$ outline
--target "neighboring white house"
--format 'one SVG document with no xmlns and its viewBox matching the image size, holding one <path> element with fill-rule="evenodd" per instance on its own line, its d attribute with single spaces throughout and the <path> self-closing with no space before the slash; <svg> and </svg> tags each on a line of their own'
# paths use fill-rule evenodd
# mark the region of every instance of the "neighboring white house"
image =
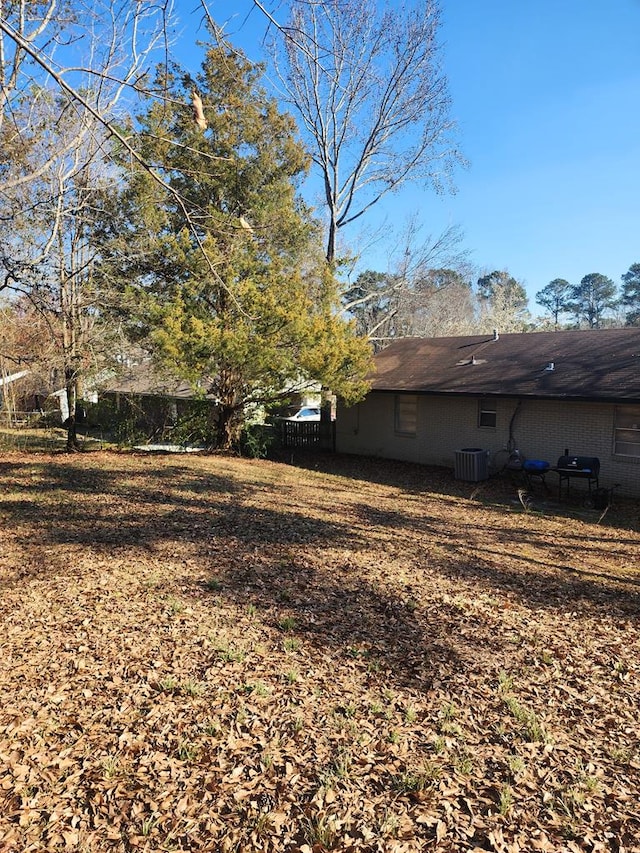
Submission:
<svg viewBox="0 0 640 853">
<path fill-rule="evenodd" d="M 8 375 L 4 376 L 0 376 L 0 387 L 7 386 L 12 383 L 28 375 L 32 371 L 28 370 L 24 370 Z"/>
<path fill-rule="evenodd" d="M 28 376 L 32 372 L 28 369 L 26 369 L 12 374 L 0 374 L 0 411 L 7 408 L 10 414 L 13 407 L 11 393 L 7 391 L 10 385 Z"/>
<path fill-rule="evenodd" d="M 420 463 L 455 467 L 456 451 L 472 448 L 487 451 L 491 470 L 502 468 L 510 451 L 518 450 L 524 458 L 549 461 L 552 467 L 566 450 L 573 455 L 600 458 L 600 484 L 607 488 L 620 483 L 620 492 L 640 497 L 640 328 L 628 328 L 422 339 L 412 338 L 400 339 L 375 356 L 371 390 L 363 402 L 353 407 L 339 406 L 335 446 L 339 452 L 371 455 Z M 549 473 L 546 480 L 552 484 L 555 478 Z"/>
</svg>

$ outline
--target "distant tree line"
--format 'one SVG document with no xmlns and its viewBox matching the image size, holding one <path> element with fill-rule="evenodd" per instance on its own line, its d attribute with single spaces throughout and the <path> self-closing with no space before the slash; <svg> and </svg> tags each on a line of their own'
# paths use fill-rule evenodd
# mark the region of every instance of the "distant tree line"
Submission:
<svg viewBox="0 0 640 853">
<path fill-rule="evenodd" d="M 475 278 L 463 263 L 456 266 L 435 266 L 423 263 L 411 266 L 402 265 L 388 273 L 365 269 L 343 293 L 343 307 L 355 320 L 359 334 L 368 337 L 376 351 L 398 338 L 410 336 L 424 337 L 454 335 L 484 334 L 496 329 L 504 333 L 533 331 L 552 326 L 556 328 L 595 328 L 640 325 L 640 263 L 634 263 L 622 277 L 622 286 L 619 290 L 613 281 L 602 274 L 594 273 L 585 276 L 574 286 L 564 279 L 555 279 L 536 294 L 536 303 L 546 309 L 548 316 L 540 318 L 531 317 L 525 285 L 505 270 L 495 270 Z"/>
<path fill-rule="evenodd" d="M 368 338 L 376 350 L 380 350 L 397 338 L 410 336 L 425 337 L 490 333 L 495 328 L 503 332 L 520 332 L 533 330 L 525 286 L 506 271 L 497 270 L 474 279 L 470 272 L 463 264 L 459 268 L 418 266 L 410 269 L 401 268 L 387 274 L 366 269 L 343 294 L 344 307 L 355 318 L 357 331 Z"/>
<path fill-rule="evenodd" d="M 554 327 L 600 328 L 604 326 L 640 326 L 640 263 L 633 263 L 622 277 L 622 288 L 618 288 L 613 280 L 599 273 L 591 273 L 584 276 L 578 284 L 572 284 L 563 278 L 556 278 L 536 294 L 536 302 L 548 311 Z"/>
</svg>

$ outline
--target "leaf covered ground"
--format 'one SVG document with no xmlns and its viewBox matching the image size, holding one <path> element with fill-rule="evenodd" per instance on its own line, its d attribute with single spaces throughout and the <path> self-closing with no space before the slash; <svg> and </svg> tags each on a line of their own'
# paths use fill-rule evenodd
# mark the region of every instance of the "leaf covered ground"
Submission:
<svg viewBox="0 0 640 853">
<path fill-rule="evenodd" d="M 156 456 L 93 452 L 76 455 L 5 453 L 0 467 L 0 851 L 314 851 L 635 851 L 640 850 L 640 505 L 621 502 L 604 516 L 545 499 L 543 509 L 524 512 L 511 483 L 459 484 L 448 471 L 326 455 L 308 467 L 214 456 Z"/>
</svg>

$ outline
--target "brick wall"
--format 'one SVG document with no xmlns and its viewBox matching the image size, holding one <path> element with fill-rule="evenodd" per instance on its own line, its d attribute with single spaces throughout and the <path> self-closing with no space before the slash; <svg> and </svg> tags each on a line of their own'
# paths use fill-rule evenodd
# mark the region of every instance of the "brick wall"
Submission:
<svg viewBox="0 0 640 853">
<path fill-rule="evenodd" d="M 468 447 L 479 448 L 489 451 L 490 471 L 500 470 L 508 459 L 507 446 L 517 448 L 525 458 L 546 460 L 554 465 L 567 448 L 571 455 L 597 456 L 601 461 L 600 484 L 607 487 L 620 483 L 620 493 L 640 497 L 640 458 L 618 457 L 613 452 L 615 406 L 610 404 L 528 400 L 496 399 L 496 428 L 482 428 L 478 426 L 478 399 L 457 397 L 417 396 L 417 427 L 415 436 L 396 435 L 394 427 L 394 393 L 371 392 L 362 403 L 350 408 L 339 406 L 337 421 L 336 445 L 339 452 L 363 454 L 454 468 L 456 450 Z"/>
</svg>

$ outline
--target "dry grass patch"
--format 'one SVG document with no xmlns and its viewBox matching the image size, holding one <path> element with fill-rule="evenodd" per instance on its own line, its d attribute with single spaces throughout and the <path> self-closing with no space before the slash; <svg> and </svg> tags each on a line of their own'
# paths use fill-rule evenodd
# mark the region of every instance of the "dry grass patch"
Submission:
<svg viewBox="0 0 640 853">
<path fill-rule="evenodd" d="M 622 504 L 603 519 L 569 506 L 526 513 L 505 484 L 456 484 L 447 472 L 321 456 L 322 470 L 220 457 L 158 457 L 100 453 L 32 456 L 16 453 L 0 457 L 0 837 L 6 851 L 324 851 L 634 851 L 640 838 L 639 667 L 640 540 L 638 504 Z"/>
</svg>

